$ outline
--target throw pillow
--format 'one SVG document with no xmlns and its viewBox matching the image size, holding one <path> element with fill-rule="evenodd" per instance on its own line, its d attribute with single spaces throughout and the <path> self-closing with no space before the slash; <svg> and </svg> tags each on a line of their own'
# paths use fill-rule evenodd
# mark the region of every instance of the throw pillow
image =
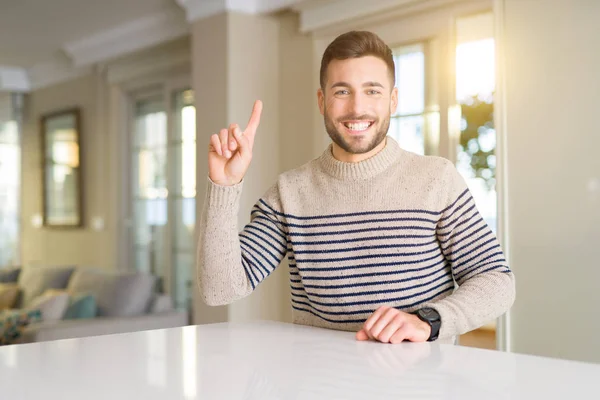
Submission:
<svg viewBox="0 0 600 400">
<path fill-rule="evenodd" d="M 59 293 L 55 294 L 52 293 L 48 294 L 44 294 L 35 298 L 26 309 L 30 311 L 39 310 L 41 313 L 43 321 L 57 321 L 62 319 L 66 312 L 69 302 L 69 295 L 65 293 Z"/>
<path fill-rule="evenodd" d="M 97 305 L 94 295 L 82 293 L 71 296 L 71 299 L 69 305 L 63 318 L 66 319 L 86 319 L 95 318 L 97 315 Z"/>
<path fill-rule="evenodd" d="M 0 310 L 9 309 L 14 307 L 20 293 L 20 289 L 17 284 L 11 283 L 0 283 Z"/>
<path fill-rule="evenodd" d="M 0 313 L 0 345 L 5 345 L 14 344 L 21 336 L 26 327 L 33 323 L 41 321 L 41 312 L 38 310 L 22 311 L 24 310 L 7 310 Z"/>
<path fill-rule="evenodd" d="M 21 302 L 17 306 L 20 308 L 28 308 L 33 299 L 43 294 L 46 290 L 51 288 L 58 289 L 62 289 L 66 288 L 75 267 L 71 266 L 24 266 L 18 279 L 18 283 L 22 291 Z"/>
<path fill-rule="evenodd" d="M 95 318 L 97 315 L 97 306 L 95 297 L 93 295 L 86 293 L 75 293 L 71 294 L 65 290 L 59 289 L 49 289 L 44 292 L 44 295 L 56 295 L 65 294 L 69 295 L 69 301 L 67 309 L 62 319 L 84 319 Z"/>
</svg>

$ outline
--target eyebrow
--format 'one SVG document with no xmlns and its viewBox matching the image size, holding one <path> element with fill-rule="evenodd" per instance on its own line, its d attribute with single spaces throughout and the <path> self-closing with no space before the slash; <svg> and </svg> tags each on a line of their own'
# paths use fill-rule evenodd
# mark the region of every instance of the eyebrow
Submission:
<svg viewBox="0 0 600 400">
<path fill-rule="evenodd" d="M 384 88 L 384 87 L 381 83 L 373 81 L 369 81 L 362 84 L 362 87 L 377 87 Z M 338 87 L 344 87 L 351 88 L 351 86 L 349 83 L 341 81 L 342 82 L 337 82 L 332 85 L 331 84 L 331 88 Z"/>
</svg>

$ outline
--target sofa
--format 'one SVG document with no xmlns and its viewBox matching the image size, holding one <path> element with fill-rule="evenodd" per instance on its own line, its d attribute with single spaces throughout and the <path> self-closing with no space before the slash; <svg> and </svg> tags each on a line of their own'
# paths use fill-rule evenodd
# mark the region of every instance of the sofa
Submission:
<svg viewBox="0 0 600 400">
<path fill-rule="evenodd" d="M 156 291 L 157 281 L 156 277 L 142 272 L 122 271 L 109 271 L 95 268 L 72 266 L 24 266 L 0 270 L 0 333 L 2 329 L 2 317 L 6 323 L 4 327 L 6 332 L 11 321 L 11 340 L 8 344 L 26 343 L 91 336 L 184 326 L 189 323 L 188 312 L 174 309 L 171 297 Z"/>
</svg>

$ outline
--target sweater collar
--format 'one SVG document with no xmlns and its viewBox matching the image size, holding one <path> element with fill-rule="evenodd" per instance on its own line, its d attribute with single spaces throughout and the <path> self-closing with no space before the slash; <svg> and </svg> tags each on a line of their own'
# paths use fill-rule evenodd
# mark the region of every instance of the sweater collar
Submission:
<svg viewBox="0 0 600 400">
<path fill-rule="evenodd" d="M 383 172 L 395 162 L 400 154 L 401 150 L 397 142 L 388 135 L 386 138 L 386 146 L 376 154 L 365 160 L 355 163 L 343 162 L 336 159 L 333 155 L 332 149 L 333 145 L 329 145 L 322 155 L 318 158 L 318 162 L 326 173 L 336 178 L 343 180 L 359 180 L 371 178 Z"/>
</svg>

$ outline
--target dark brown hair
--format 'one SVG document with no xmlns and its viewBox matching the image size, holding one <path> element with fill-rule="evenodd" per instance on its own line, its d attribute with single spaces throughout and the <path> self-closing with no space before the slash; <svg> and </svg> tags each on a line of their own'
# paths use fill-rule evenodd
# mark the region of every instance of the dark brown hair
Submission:
<svg viewBox="0 0 600 400">
<path fill-rule="evenodd" d="M 350 31 L 339 36 L 329 44 L 324 53 L 322 58 L 320 72 L 320 84 L 322 89 L 325 89 L 325 83 L 329 64 L 334 60 L 343 60 L 368 56 L 373 56 L 379 58 L 385 62 L 389 71 L 392 87 L 395 85 L 395 67 L 392 52 L 388 45 L 377 35 L 371 32 L 365 31 Z"/>
</svg>

